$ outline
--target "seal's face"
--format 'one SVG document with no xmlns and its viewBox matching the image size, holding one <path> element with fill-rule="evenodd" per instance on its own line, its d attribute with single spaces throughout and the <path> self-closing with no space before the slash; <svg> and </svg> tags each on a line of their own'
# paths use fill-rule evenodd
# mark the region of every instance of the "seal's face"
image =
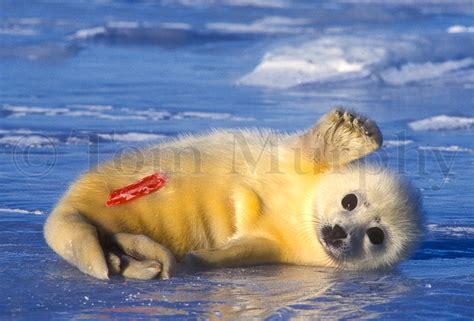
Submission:
<svg viewBox="0 0 474 321">
<path fill-rule="evenodd" d="M 328 174 L 326 178 L 322 180 L 318 193 L 316 220 L 318 222 L 316 230 L 318 239 L 331 261 L 342 267 L 353 269 L 369 269 L 390 266 L 402 259 L 413 247 L 418 239 L 421 231 L 421 218 L 419 214 L 419 201 L 417 195 L 409 185 L 398 177 L 381 169 L 354 166 L 335 173 Z"/>
<path fill-rule="evenodd" d="M 386 227 L 380 216 L 368 200 L 367 193 L 363 191 L 352 191 L 340 197 L 339 205 L 339 209 L 334 211 L 325 221 L 320 222 L 319 233 L 318 237 L 330 257 L 338 261 L 350 262 L 355 260 L 359 261 L 371 257 L 383 255 L 390 243 L 389 227 Z"/>
</svg>

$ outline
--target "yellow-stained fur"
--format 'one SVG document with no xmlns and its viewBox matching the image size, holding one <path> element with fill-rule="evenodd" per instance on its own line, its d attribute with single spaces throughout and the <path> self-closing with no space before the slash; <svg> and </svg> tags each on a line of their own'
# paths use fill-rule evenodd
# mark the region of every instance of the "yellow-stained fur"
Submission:
<svg viewBox="0 0 474 321">
<path fill-rule="evenodd" d="M 316 188 L 322 175 L 369 153 L 381 145 L 381 137 L 376 125 L 337 110 L 325 116 L 313 129 L 302 135 L 279 135 L 270 131 L 216 131 L 206 135 L 185 137 L 109 161 L 82 175 L 70 188 L 50 216 L 45 227 L 45 236 L 48 243 L 55 251 L 84 272 L 99 278 L 107 279 L 109 272 L 106 256 L 108 244 L 116 243 L 121 251 L 134 259 L 126 261 L 154 260 L 164 265 L 161 277 L 169 277 L 174 267 L 174 257 L 181 261 L 189 251 L 188 262 L 213 266 L 230 266 L 266 263 L 284 263 L 326 266 L 337 266 L 318 239 L 314 211 Z M 128 185 L 155 172 L 168 176 L 168 183 L 160 190 L 125 204 L 106 207 L 104 203 L 111 191 Z"/>
</svg>

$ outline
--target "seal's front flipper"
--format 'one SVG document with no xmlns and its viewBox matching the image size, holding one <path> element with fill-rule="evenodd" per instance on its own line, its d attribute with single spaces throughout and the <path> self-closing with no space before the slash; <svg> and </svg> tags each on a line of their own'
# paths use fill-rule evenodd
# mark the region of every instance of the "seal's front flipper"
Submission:
<svg viewBox="0 0 474 321">
<path fill-rule="evenodd" d="M 381 147 L 383 139 L 381 132 L 373 120 L 364 117 L 353 112 L 341 109 L 333 109 L 321 118 L 321 120 L 312 128 L 299 137 L 297 141 L 297 146 L 302 149 L 303 155 L 317 163 L 321 163 L 333 166 L 340 166 L 361 158 L 367 155 Z"/>
<path fill-rule="evenodd" d="M 109 268 L 110 274 L 118 275 L 119 274 L 126 278 L 134 279 L 147 280 L 158 278 L 162 269 L 162 265 L 158 261 L 148 260 L 138 260 L 128 255 L 122 253 L 114 252 L 109 252 L 107 256 L 107 261 Z"/>
<path fill-rule="evenodd" d="M 120 272 L 124 277 L 140 279 L 149 279 L 157 277 L 164 279 L 170 278 L 174 272 L 176 267 L 176 261 L 173 254 L 164 246 L 144 235 L 139 235 L 124 233 L 117 233 L 112 236 L 112 240 L 125 255 L 120 256 L 122 264 L 120 268 Z"/>
<path fill-rule="evenodd" d="M 265 264 L 277 263 L 281 262 L 280 251 L 276 243 L 270 240 L 263 238 L 239 238 L 231 241 L 221 248 L 200 250 L 194 251 L 187 254 L 185 260 L 186 264 L 197 267 L 211 268 L 224 267 L 236 267 Z"/>
</svg>

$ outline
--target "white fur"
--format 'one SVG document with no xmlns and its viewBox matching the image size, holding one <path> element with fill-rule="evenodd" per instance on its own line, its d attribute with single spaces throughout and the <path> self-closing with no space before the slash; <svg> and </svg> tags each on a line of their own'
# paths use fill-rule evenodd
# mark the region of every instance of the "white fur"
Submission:
<svg viewBox="0 0 474 321">
<path fill-rule="evenodd" d="M 421 199 L 419 194 L 406 180 L 382 167 L 358 162 L 324 175 L 316 191 L 315 216 L 320 228 L 326 224 L 333 226 L 337 224 L 343 227 L 349 235 L 349 253 L 344 253 L 338 261 L 341 266 L 351 269 L 368 269 L 391 266 L 405 257 L 415 246 L 422 232 Z M 371 227 L 379 227 L 384 231 L 385 239 L 383 243 L 379 245 L 371 244 L 365 232 Z M 355 193 L 358 198 L 358 206 L 352 211 L 346 211 L 341 204 L 342 198 L 349 193 Z M 320 238 L 321 244 L 325 244 Z"/>
</svg>

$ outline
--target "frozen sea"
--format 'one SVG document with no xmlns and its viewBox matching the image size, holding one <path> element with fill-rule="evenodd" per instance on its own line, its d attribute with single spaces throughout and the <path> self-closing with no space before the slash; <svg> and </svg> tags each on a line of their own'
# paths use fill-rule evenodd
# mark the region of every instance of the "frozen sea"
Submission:
<svg viewBox="0 0 474 321">
<path fill-rule="evenodd" d="M 154 317 L 165 319 L 414 319 L 473 320 L 474 309 L 474 1 L 464 1 L 338 1 L 328 2 L 273 0 L 191 0 L 135 1 L 92 0 L 74 1 L 0 1 L 0 319 L 136 319 Z M 425 239 L 413 256 L 391 271 L 359 273 L 287 266 L 272 266 L 182 273 L 168 281 L 134 281 L 114 278 L 107 282 L 94 280 L 70 266 L 46 246 L 41 229 L 54 204 L 74 178 L 103 159 L 183 133 L 199 133 L 211 128 L 266 127 L 288 132 L 308 127 L 333 105 L 342 105 L 371 116 L 379 123 L 385 137 L 384 147 L 370 158 L 408 176 L 423 193 L 427 225 Z"/>
</svg>

